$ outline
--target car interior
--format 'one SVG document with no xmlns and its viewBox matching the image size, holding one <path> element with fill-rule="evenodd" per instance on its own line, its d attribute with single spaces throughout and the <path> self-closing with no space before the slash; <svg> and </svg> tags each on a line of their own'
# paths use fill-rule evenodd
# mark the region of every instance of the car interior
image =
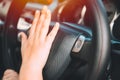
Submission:
<svg viewBox="0 0 120 80">
<path fill-rule="evenodd" d="M 18 32 L 23 32 L 28 35 L 30 34 L 28 32 L 30 28 L 31 27 L 34 16 L 35 10 L 41 10 L 43 5 L 47 5 L 50 10 L 51 10 L 52 16 L 51 22 L 50 24 L 50 28 L 49 32 L 52 28 L 56 21 L 60 23 L 60 28 L 56 37 L 53 43 L 48 60 L 43 70 L 43 76 L 44 80 L 120 80 L 120 26 L 120 5 L 119 7 L 120 1 L 118 0 L 51 0 L 51 2 L 46 2 L 43 0 L 0 0 L 0 79 L 2 79 L 3 74 L 6 69 L 12 69 L 19 73 L 20 68 L 22 59 L 21 58 L 21 53 L 20 46 L 21 48 L 20 39 L 18 36 Z"/>
</svg>

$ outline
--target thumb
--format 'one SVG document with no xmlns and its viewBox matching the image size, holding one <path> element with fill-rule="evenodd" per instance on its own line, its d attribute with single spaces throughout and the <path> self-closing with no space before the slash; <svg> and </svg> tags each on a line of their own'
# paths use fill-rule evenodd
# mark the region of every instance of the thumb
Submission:
<svg viewBox="0 0 120 80">
<path fill-rule="evenodd" d="M 20 42 L 21 40 L 21 45 L 23 45 L 23 43 L 27 40 L 27 36 L 24 32 L 20 32 L 18 35 L 18 38 Z"/>
</svg>

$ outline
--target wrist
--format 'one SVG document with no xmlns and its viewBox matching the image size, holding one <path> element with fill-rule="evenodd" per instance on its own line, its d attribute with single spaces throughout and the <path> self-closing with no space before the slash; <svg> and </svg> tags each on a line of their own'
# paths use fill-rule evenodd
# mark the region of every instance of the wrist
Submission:
<svg viewBox="0 0 120 80">
<path fill-rule="evenodd" d="M 38 80 L 43 80 L 42 73 L 42 69 L 40 68 L 38 69 L 34 67 L 31 65 L 30 66 L 26 65 L 22 65 L 20 71 L 19 80 L 33 80 L 31 79 Z"/>
</svg>

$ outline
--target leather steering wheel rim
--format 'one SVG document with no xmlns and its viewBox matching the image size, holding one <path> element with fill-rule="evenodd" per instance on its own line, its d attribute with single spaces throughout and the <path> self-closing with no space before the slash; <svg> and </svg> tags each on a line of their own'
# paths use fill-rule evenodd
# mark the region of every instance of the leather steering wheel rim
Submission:
<svg viewBox="0 0 120 80">
<path fill-rule="evenodd" d="M 107 16 L 106 14 L 102 3 L 101 0 L 86 0 L 86 2 L 87 2 L 92 14 L 91 16 L 93 17 L 93 21 L 95 21 L 94 27 L 92 28 L 93 36 L 93 43 L 94 47 L 93 45 L 94 51 L 94 58 L 89 65 L 90 65 L 89 70 L 89 72 L 88 72 L 85 80 L 100 80 L 102 75 L 103 75 L 107 67 L 109 59 L 110 53 L 110 35 L 109 28 L 107 20 Z M 16 25 L 20 15 L 22 13 L 22 10 L 27 2 L 29 1 L 25 0 L 20 0 L 22 1 L 13 0 L 13 1 L 9 10 L 6 20 L 3 32 L 3 56 L 4 60 L 3 60 L 5 64 L 5 68 L 13 68 L 14 70 L 14 63 L 9 60 L 13 57 L 11 57 L 9 54 L 8 56 L 9 52 L 7 48 L 6 43 L 6 39 L 11 38 L 6 34 L 8 31 L 8 26 L 12 26 L 9 28 L 13 28 L 13 26 L 11 24 L 16 22 Z M 15 18 L 16 17 L 14 20 L 15 21 L 11 20 L 13 16 L 10 16 L 13 14 Z M 17 15 L 19 15 L 19 16 L 16 16 L 15 14 L 17 11 Z M 16 10 L 15 8 L 16 5 Z M 5 56 L 6 58 L 4 58 Z M 5 59 L 9 59 L 7 60 Z M 16 33 L 17 35 L 17 32 Z"/>
<path fill-rule="evenodd" d="M 91 11 L 94 13 L 92 15 L 95 19 L 95 24 L 96 22 L 95 26 L 97 26 L 93 28 L 93 45 L 95 45 L 94 48 L 96 54 L 95 55 L 95 59 L 93 59 L 93 63 L 92 63 L 94 67 L 91 68 L 88 74 L 92 74 L 90 75 L 85 79 L 88 80 L 101 80 L 101 78 L 105 72 L 106 68 L 107 68 L 110 57 L 110 43 L 111 45 L 110 39 L 111 41 L 110 36 L 110 31 L 109 27 L 110 28 L 107 20 L 107 16 L 105 10 L 105 9 L 101 0 L 88 0 L 89 4 L 90 3 L 95 5 L 91 5 L 91 9 L 92 7 Z"/>
</svg>

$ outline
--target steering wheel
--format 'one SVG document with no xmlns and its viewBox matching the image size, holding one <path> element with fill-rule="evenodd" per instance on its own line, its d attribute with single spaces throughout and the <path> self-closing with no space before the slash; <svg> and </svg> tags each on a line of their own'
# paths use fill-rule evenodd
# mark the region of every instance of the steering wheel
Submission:
<svg viewBox="0 0 120 80">
<path fill-rule="evenodd" d="M 101 0 L 84 0 L 86 3 L 87 7 L 90 11 L 91 17 L 92 22 L 93 20 L 92 26 L 93 24 L 92 29 L 87 28 L 89 27 L 82 26 L 75 24 L 67 22 L 60 23 L 60 29 L 50 51 L 50 55 L 43 71 L 43 75 L 45 80 L 62 80 L 64 75 L 64 74 L 69 67 L 71 62 L 75 59 L 79 62 L 83 61 L 88 65 L 87 72 L 85 76 L 85 80 L 101 80 L 103 76 L 108 65 L 109 58 L 110 54 L 110 37 L 109 28 L 107 20 L 107 16 L 106 14 L 102 3 Z M 9 9 L 6 19 L 3 31 L 3 35 L 2 44 L 3 50 L 2 54 L 3 54 L 4 69 L 11 68 L 19 72 L 19 70 L 21 63 L 20 46 L 21 46 L 19 41 L 17 40 L 17 36 L 18 32 L 17 28 L 16 28 L 18 20 L 26 3 L 29 1 L 27 0 L 13 0 Z M 54 25 L 54 22 L 51 22 L 50 26 Z"/>
</svg>

